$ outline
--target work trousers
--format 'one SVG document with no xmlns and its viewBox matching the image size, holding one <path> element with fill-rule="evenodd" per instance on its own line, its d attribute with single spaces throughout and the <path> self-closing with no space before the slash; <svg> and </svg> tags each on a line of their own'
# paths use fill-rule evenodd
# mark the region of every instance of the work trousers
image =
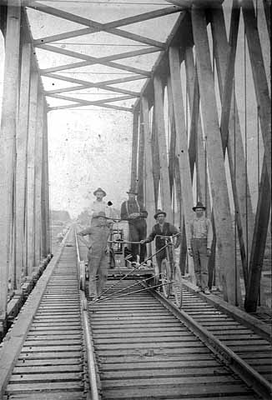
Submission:
<svg viewBox="0 0 272 400">
<path fill-rule="evenodd" d="M 159 252 L 156 254 L 156 258 L 158 270 L 159 276 L 161 275 L 161 264 L 164 258 L 165 259 L 167 257 L 166 250 L 165 248 L 160 251 L 158 250 L 160 249 L 156 249 L 156 252 Z"/>
<path fill-rule="evenodd" d="M 146 234 L 147 228 L 145 220 L 141 219 L 142 220 L 138 220 L 133 223 L 129 223 L 129 227 L 130 241 L 133 242 L 138 242 L 146 238 Z M 140 263 L 144 261 L 146 254 L 146 246 L 145 244 L 141 245 L 132 243 L 131 246 L 132 261 L 137 261 L 137 255 L 141 256 L 140 257 Z"/>
<path fill-rule="evenodd" d="M 205 238 L 197 239 L 199 238 L 193 238 L 191 241 L 191 248 L 193 253 L 194 269 L 196 277 L 196 284 L 203 290 L 207 289 L 208 287 L 208 267 L 207 244 L 207 239 Z"/>
<path fill-rule="evenodd" d="M 102 250 L 97 250 L 88 252 L 88 258 L 89 280 L 89 293 L 90 297 L 95 297 L 100 296 L 104 288 L 108 275 L 109 259 L 108 255 L 105 253 L 105 249 L 100 249 Z"/>
</svg>

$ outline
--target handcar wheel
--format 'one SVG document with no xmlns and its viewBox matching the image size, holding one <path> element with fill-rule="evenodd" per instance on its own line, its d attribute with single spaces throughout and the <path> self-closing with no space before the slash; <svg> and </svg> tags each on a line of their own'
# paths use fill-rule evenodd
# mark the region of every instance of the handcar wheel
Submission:
<svg viewBox="0 0 272 400">
<path fill-rule="evenodd" d="M 156 286 L 159 285 L 159 276 L 154 274 L 155 275 L 153 275 L 146 281 L 148 286 L 150 286 L 154 289 L 156 289 Z"/>
<path fill-rule="evenodd" d="M 174 292 L 175 300 L 176 304 L 178 308 L 181 308 L 182 304 L 182 277 L 180 269 L 177 265 L 174 270 L 174 274 L 172 287 Z"/>
<path fill-rule="evenodd" d="M 166 298 L 168 298 L 170 294 L 170 288 L 171 282 L 170 284 L 171 278 L 171 269 L 170 264 L 168 260 L 164 259 L 161 264 L 161 275 L 162 287 L 163 293 Z"/>
</svg>

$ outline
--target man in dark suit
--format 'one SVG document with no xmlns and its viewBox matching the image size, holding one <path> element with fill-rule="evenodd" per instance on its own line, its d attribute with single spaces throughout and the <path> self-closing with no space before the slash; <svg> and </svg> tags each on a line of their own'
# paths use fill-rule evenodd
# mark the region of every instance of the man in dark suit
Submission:
<svg viewBox="0 0 272 400">
<path fill-rule="evenodd" d="M 131 189 L 127 192 L 128 194 L 128 200 L 123 202 L 121 206 L 121 220 L 127 220 L 129 225 L 129 234 L 131 242 L 139 242 L 146 238 L 146 234 L 147 228 L 146 219 L 148 214 L 144 207 L 142 203 L 136 199 L 137 192 Z M 139 255 L 141 264 L 144 261 L 146 253 L 146 248 L 145 244 L 133 243 L 131 245 L 132 262 L 137 262 L 137 255 Z"/>
</svg>

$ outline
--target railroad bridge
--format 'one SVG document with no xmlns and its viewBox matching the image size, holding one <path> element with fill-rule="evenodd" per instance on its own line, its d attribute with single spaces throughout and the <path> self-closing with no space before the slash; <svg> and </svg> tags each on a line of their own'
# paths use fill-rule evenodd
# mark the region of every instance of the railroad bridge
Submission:
<svg viewBox="0 0 272 400">
<path fill-rule="evenodd" d="M 270 236 L 271 175 L 270 0 L 104 0 L 96 1 L 58 0 L 1 0 L 0 19 L 2 82 L 0 169 L 0 333 L 3 340 L 0 349 L 0 373 L 1 395 L 3 399 L 137 399 L 226 398 L 232 399 L 271 398 L 271 333 L 267 324 L 256 318 L 261 307 L 271 307 L 271 251 Z M 130 121 L 130 169 L 127 180 L 148 209 L 148 231 L 152 228 L 154 214 L 159 207 L 166 211 L 168 220 L 180 228 L 182 239 L 177 263 L 183 275 L 183 304 L 181 310 L 155 290 L 152 296 L 149 288 L 133 290 L 124 278 L 121 284 L 126 301 L 116 295 L 115 284 L 109 279 L 106 301 L 89 305 L 78 282 L 86 252 L 79 244 L 75 235 L 76 227 L 72 224 L 61 245 L 52 256 L 50 212 L 49 136 L 48 117 L 66 110 L 77 110 L 80 119 L 89 113 L 115 112 L 117 137 L 119 123 Z M 187 249 L 192 208 L 198 200 L 206 205 L 206 214 L 212 221 L 214 236 L 209 266 L 210 296 L 196 293 L 194 270 Z M 199 343 L 189 336 L 193 332 Z"/>
</svg>

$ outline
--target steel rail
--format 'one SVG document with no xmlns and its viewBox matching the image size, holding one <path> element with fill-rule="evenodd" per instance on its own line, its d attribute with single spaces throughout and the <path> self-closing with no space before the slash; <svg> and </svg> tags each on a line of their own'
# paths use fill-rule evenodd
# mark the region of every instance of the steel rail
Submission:
<svg viewBox="0 0 272 400">
<path fill-rule="evenodd" d="M 244 381 L 248 387 L 252 388 L 256 393 L 264 399 L 272 399 L 272 385 L 248 364 L 229 348 L 225 345 L 204 327 L 193 319 L 192 317 L 182 310 L 179 309 L 162 295 L 154 291 L 151 291 L 152 295 L 181 321 L 214 353 L 216 357 L 220 358 L 220 360 Z"/>
<path fill-rule="evenodd" d="M 89 320 L 87 306 L 87 301 L 84 290 L 80 290 L 80 297 L 82 306 L 81 310 L 83 321 L 83 325 L 84 337 L 86 346 L 87 354 L 87 360 L 88 368 L 89 382 L 91 394 L 91 400 L 101 400 L 100 391 L 100 381 L 99 376 L 97 372 L 95 354 L 93 345 L 93 341 L 91 329 L 89 324 Z M 80 273 L 80 256 L 77 233 L 75 228 L 75 236 L 76 250 L 77 258 L 78 270 Z"/>
</svg>

